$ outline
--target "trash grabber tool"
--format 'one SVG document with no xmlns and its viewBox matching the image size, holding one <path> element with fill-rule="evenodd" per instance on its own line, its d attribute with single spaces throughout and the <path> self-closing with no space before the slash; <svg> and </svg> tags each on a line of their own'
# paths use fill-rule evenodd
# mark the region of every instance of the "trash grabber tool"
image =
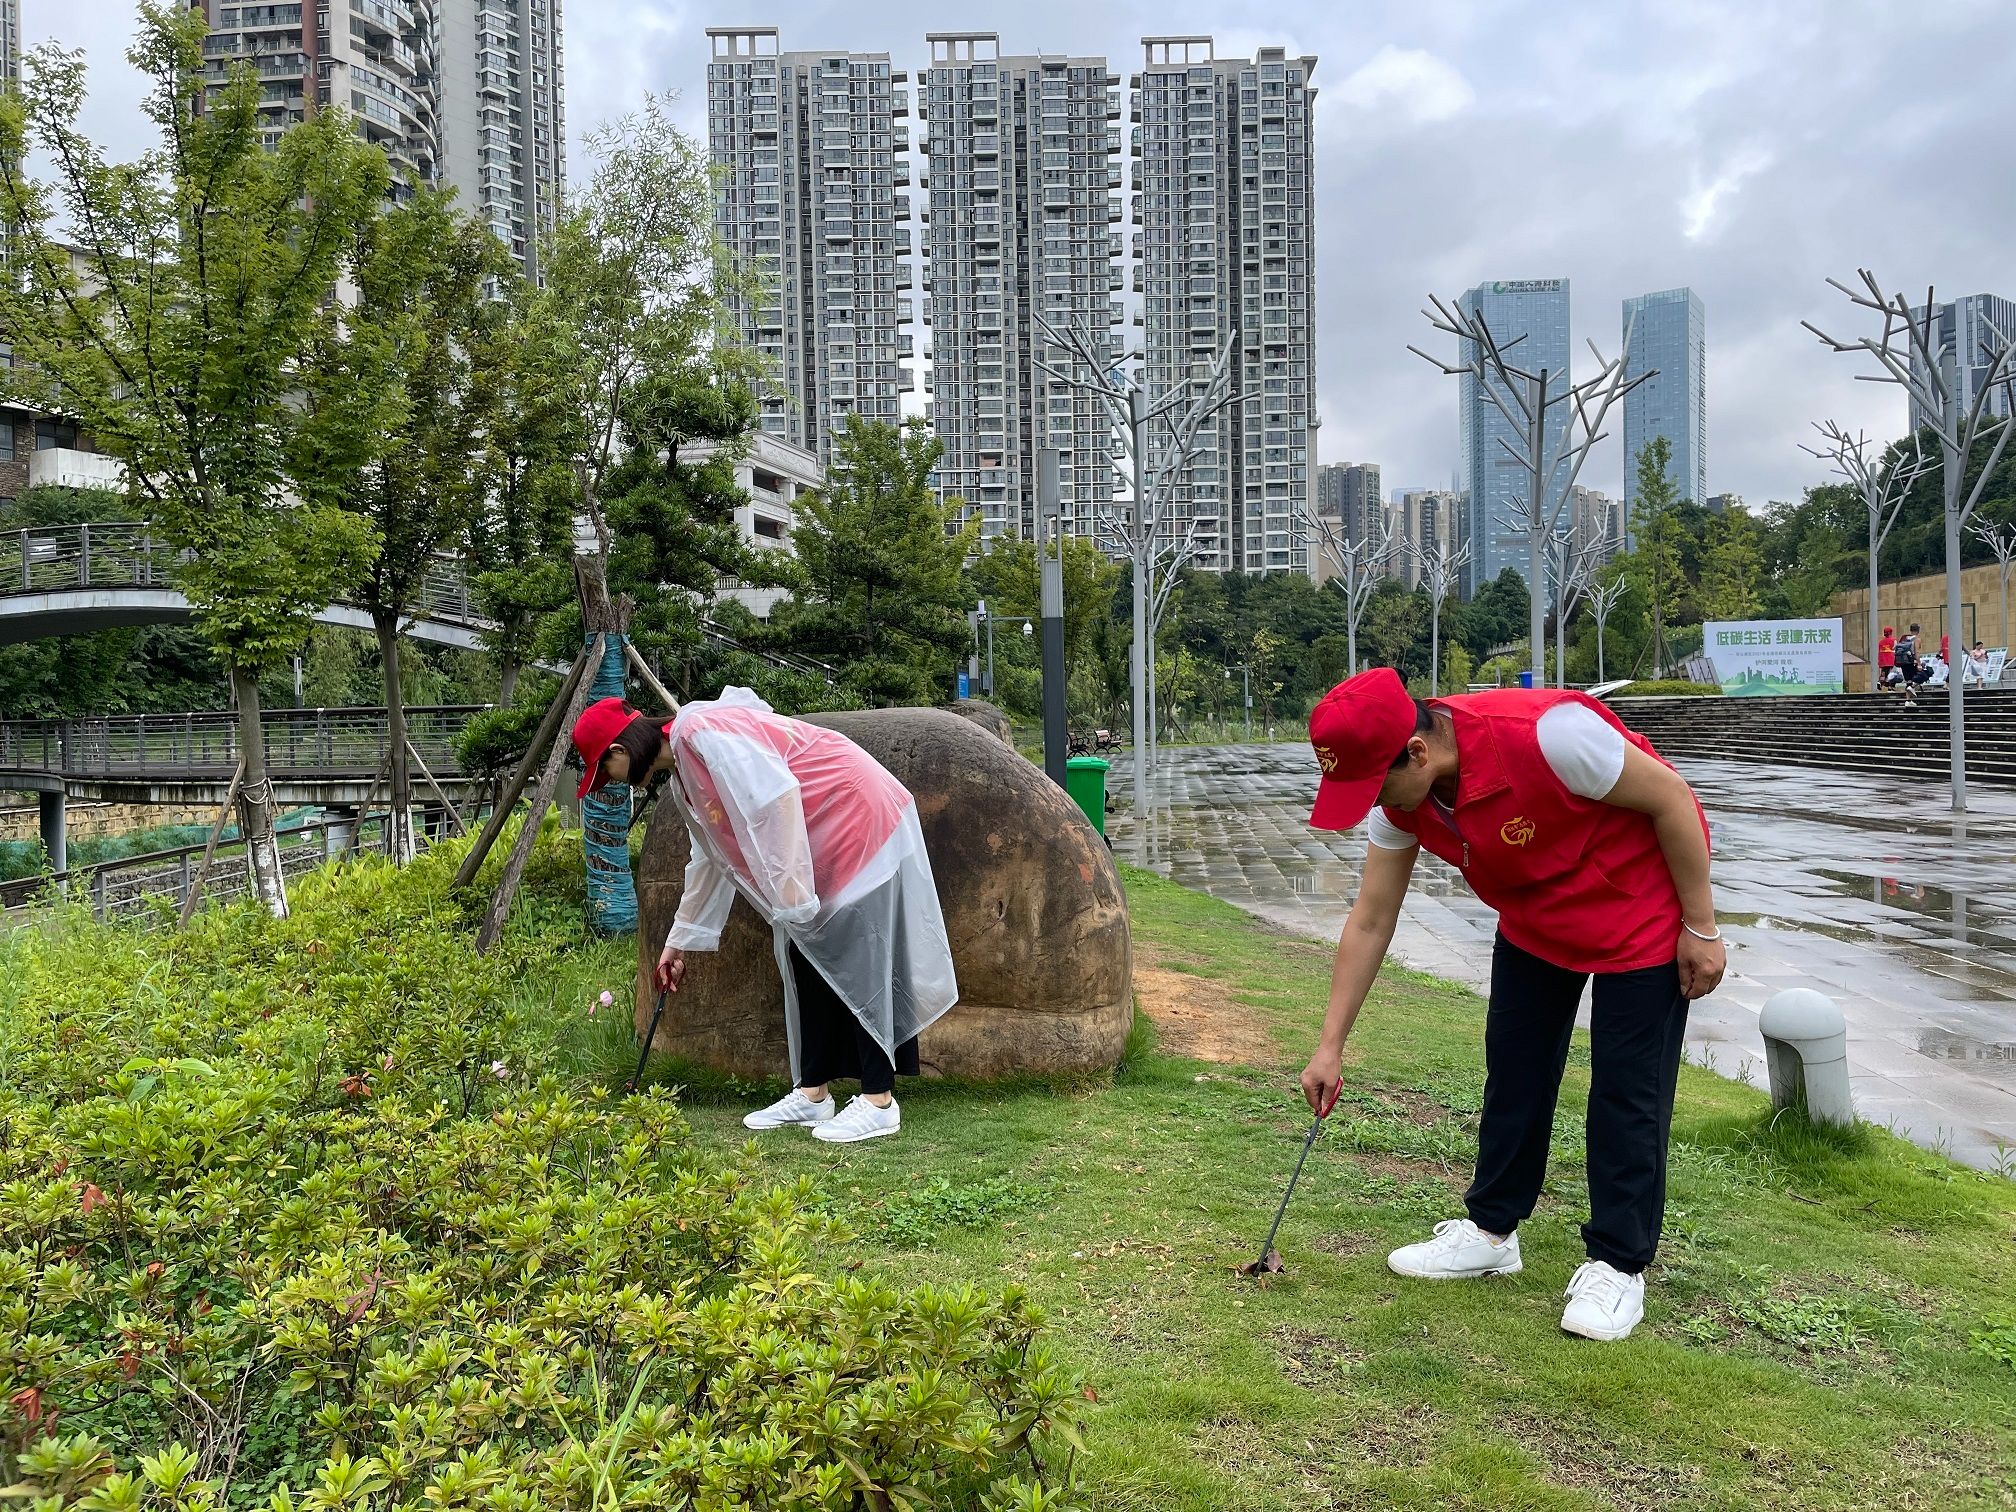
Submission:
<svg viewBox="0 0 2016 1512">
<path fill-rule="evenodd" d="M 637 1090 L 655 1038 L 655 1032 L 661 1018 L 669 989 L 661 988 L 642 1045 L 636 1067 L 625 1089 L 633 1092 Z"/>
<path fill-rule="evenodd" d="M 1255 1277 L 1283 1272 L 1286 1268 L 1274 1246 L 1286 1209 L 1314 1141 L 1341 1094 L 1341 1078 L 1312 1122 L 1259 1257 L 1238 1268 L 1241 1274 Z"/>
</svg>

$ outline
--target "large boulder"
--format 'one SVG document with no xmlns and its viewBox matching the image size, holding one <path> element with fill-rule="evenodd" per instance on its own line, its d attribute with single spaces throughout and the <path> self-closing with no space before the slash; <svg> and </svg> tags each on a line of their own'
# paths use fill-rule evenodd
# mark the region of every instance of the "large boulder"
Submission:
<svg viewBox="0 0 2016 1512">
<path fill-rule="evenodd" d="M 1072 1072 L 1111 1067 L 1121 1056 L 1132 1022 L 1131 945 L 1124 895 L 1107 847 L 1080 811 L 1042 772 L 978 724 L 941 709 L 888 709 L 808 717 L 857 741 L 914 794 L 954 957 L 961 1001 L 920 1039 L 920 1059 L 925 1073 L 978 1078 Z M 780 981 L 769 926 L 738 895 L 718 952 L 689 954 L 686 984 L 668 1000 L 654 1048 L 700 1065 L 746 1076 L 775 1076 L 788 1070 Z M 690 841 L 673 805 L 662 802 L 650 822 L 640 864 L 638 1033 L 647 1025 L 655 997 L 649 977 L 679 904 Z"/>
</svg>

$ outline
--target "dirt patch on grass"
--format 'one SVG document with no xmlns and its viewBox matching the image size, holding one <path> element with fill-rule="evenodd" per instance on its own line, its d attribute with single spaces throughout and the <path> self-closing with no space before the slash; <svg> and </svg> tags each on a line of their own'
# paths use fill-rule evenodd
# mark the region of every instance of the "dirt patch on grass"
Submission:
<svg viewBox="0 0 2016 1512">
<path fill-rule="evenodd" d="M 1382 1236 L 1372 1231 L 1360 1229 L 1322 1235 L 1309 1242 L 1315 1250 L 1335 1257 L 1349 1259 L 1375 1251 L 1388 1242 Z"/>
<path fill-rule="evenodd" d="M 1543 1463 L 1548 1479 L 1563 1487 L 1594 1494 L 1618 1512 L 1658 1512 L 1698 1490 L 1706 1477 L 1698 1465 L 1651 1465 L 1634 1463 L 1613 1444 L 1575 1434 L 1554 1423 L 1528 1415 L 1517 1414 L 1500 1420 L 1496 1427 Z"/>
<path fill-rule="evenodd" d="M 1224 1064 L 1265 1066 L 1279 1063 L 1280 1051 L 1274 1037 L 1248 1006 L 1235 1002 L 1223 982 L 1170 968 L 1158 954 L 1142 950 L 1137 953 L 1133 976 L 1137 1004 L 1156 1026 L 1160 1048 L 1175 1056 Z"/>
<path fill-rule="evenodd" d="M 1453 1180 L 1460 1174 L 1446 1163 L 1435 1160 L 1406 1157 L 1387 1153 L 1354 1151 L 1346 1158 L 1368 1175 L 1388 1177 L 1403 1181 L 1442 1178 Z"/>
<path fill-rule="evenodd" d="M 1382 1087 L 1372 1093 L 1389 1113 L 1417 1127 L 1427 1128 L 1437 1126 L 1455 1115 L 1449 1107 L 1423 1091 L 1411 1088 Z"/>
<path fill-rule="evenodd" d="M 1315 1389 L 1334 1389 L 1367 1358 L 1364 1351 L 1335 1336 L 1316 1329 L 1282 1326 L 1266 1335 L 1267 1342 L 1274 1348 L 1284 1374 L 1298 1385 Z"/>
</svg>

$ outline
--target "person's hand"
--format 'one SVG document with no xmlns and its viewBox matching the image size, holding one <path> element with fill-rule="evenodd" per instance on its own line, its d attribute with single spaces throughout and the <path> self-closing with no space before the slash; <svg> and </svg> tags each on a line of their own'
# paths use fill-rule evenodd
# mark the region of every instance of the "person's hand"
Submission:
<svg viewBox="0 0 2016 1512">
<path fill-rule="evenodd" d="M 1328 1112 L 1341 1089 L 1341 1054 L 1319 1048 L 1301 1074 L 1300 1082 L 1305 1098 L 1312 1110 L 1320 1115 Z"/>
<path fill-rule="evenodd" d="M 668 945 L 661 954 L 654 975 L 655 983 L 662 992 L 677 992 L 683 980 L 687 968 L 683 951 Z"/>
<path fill-rule="evenodd" d="M 1721 939 L 1704 941 L 1683 926 L 1678 942 L 1677 959 L 1683 996 L 1691 1000 L 1701 998 L 1714 991 L 1725 975 L 1727 963 L 1725 945 Z"/>
</svg>

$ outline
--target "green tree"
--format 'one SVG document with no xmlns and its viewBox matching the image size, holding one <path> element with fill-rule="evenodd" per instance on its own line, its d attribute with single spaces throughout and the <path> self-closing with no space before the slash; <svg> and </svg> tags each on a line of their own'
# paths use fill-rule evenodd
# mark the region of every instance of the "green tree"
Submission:
<svg viewBox="0 0 2016 1512">
<path fill-rule="evenodd" d="M 405 724 L 400 622 L 424 606 L 424 594 L 441 580 L 441 553 L 465 545 L 483 506 L 485 442 L 496 385 L 479 379 L 474 361 L 497 350 L 484 336 L 498 313 L 484 289 L 508 268 L 503 249 L 483 226 L 454 212 L 447 194 L 423 189 L 378 214 L 365 232 L 355 275 L 355 294 L 340 324 L 326 328 L 312 360 L 323 375 L 303 438 L 311 459 L 344 484 L 338 502 L 366 522 L 379 548 L 351 597 L 372 617 L 387 718 L 388 854 L 403 862 L 418 849 L 411 826 L 412 766 Z M 379 443 L 347 477 L 342 471 L 351 438 L 362 429 L 379 437 Z"/>
<path fill-rule="evenodd" d="M 1666 625 L 1677 613 L 1686 579 L 1672 515 L 1680 495 L 1670 475 L 1671 444 L 1668 438 L 1659 435 L 1642 447 L 1635 461 L 1636 479 L 1631 528 L 1634 540 L 1631 563 L 1651 612 L 1655 676 L 1666 660 Z"/>
<path fill-rule="evenodd" d="M 1507 567 L 1492 581 L 1483 585 L 1469 603 L 1462 606 L 1458 624 L 1451 632 L 1480 660 L 1488 656 L 1494 648 L 1518 642 L 1529 634 L 1530 600 L 1525 580 L 1515 569 Z"/>
<path fill-rule="evenodd" d="M 490 349 L 476 363 L 477 378 L 492 390 L 482 405 L 490 418 L 483 459 L 484 501 L 470 532 L 471 587 L 477 605 L 494 626 L 484 636 L 501 669 L 500 701 L 514 701 L 522 667 L 543 657 L 570 662 L 578 646 L 578 614 L 556 624 L 557 613 L 577 601 L 572 571 L 572 524 L 577 487 L 572 465 L 578 422 L 566 379 L 575 354 L 572 341 L 538 291 L 518 282 L 507 319 L 485 338 Z"/>
<path fill-rule="evenodd" d="M 799 569 L 798 589 L 772 613 L 775 632 L 788 648 L 843 667 L 845 684 L 868 704 L 922 704 L 943 701 L 969 641 L 961 567 L 977 541 L 978 523 L 955 529 L 963 505 L 956 500 L 940 505 L 929 481 L 943 448 L 921 420 L 898 428 L 852 417 L 838 439 L 829 483 L 803 498 L 794 535 Z"/>
<path fill-rule="evenodd" d="M 784 582 L 784 557 L 746 543 L 736 522 L 736 510 L 749 501 L 735 480 L 734 463 L 747 446 L 760 414 L 755 394 L 734 372 L 698 358 L 683 367 L 649 375 L 633 387 L 624 409 L 625 450 L 604 484 L 604 510 L 615 542 L 609 560 L 610 589 L 634 606 L 629 628 L 640 653 L 682 696 L 695 696 L 699 685 L 716 682 L 719 657 L 708 649 L 702 624 L 724 576 L 759 587 Z M 704 456 L 694 455 L 699 444 L 712 449 Z"/>
<path fill-rule="evenodd" d="M 259 117 L 260 83 L 249 65 L 238 67 L 226 88 L 205 96 L 204 13 L 147 0 L 129 58 L 150 85 L 142 108 L 160 143 L 135 163 L 113 164 L 77 127 L 85 90 L 81 54 L 38 48 L 20 87 L 0 93 L 0 212 L 13 227 L 12 278 L 0 284 L 0 318 L 17 358 L 5 381 L 11 398 L 73 416 L 125 465 L 128 484 L 165 540 L 189 554 L 176 573 L 202 631 L 228 669 L 238 707 L 245 768 L 239 808 L 258 896 L 278 915 L 286 912 L 260 722 L 259 672 L 288 658 L 305 641 L 313 613 L 354 584 L 376 547 L 367 520 L 340 508 L 334 489 L 376 442 L 370 434 L 325 432 L 312 449 L 323 464 L 342 453 L 334 472 L 306 464 L 305 428 L 324 379 L 312 359 L 340 318 L 334 296 L 389 185 L 384 155 L 364 144 L 341 109 L 320 110 L 268 149 Z M 32 160 L 54 164 L 54 183 L 31 182 L 23 169 Z M 373 396 L 353 394 L 354 412 L 369 413 Z"/>
<path fill-rule="evenodd" d="M 1800 544 L 1798 556 L 1790 570 L 1781 577 L 1778 585 L 1786 615 L 1793 618 L 1808 618 L 1826 614 L 1836 593 L 1840 590 L 1841 566 L 1846 544 L 1842 534 L 1832 526 L 1823 524 L 1808 530 Z"/>
<path fill-rule="evenodd" d="M 1761 572 L 1760 534 L 1757 524 L 1744 509 L 1732 509 L 1712 519 L 1708 529 L 1698 599 L 1702 618 L 1712 620 L 1735 620 L 1753 617 L 1761 608 L 1758 589 Z"/>
</svg>

